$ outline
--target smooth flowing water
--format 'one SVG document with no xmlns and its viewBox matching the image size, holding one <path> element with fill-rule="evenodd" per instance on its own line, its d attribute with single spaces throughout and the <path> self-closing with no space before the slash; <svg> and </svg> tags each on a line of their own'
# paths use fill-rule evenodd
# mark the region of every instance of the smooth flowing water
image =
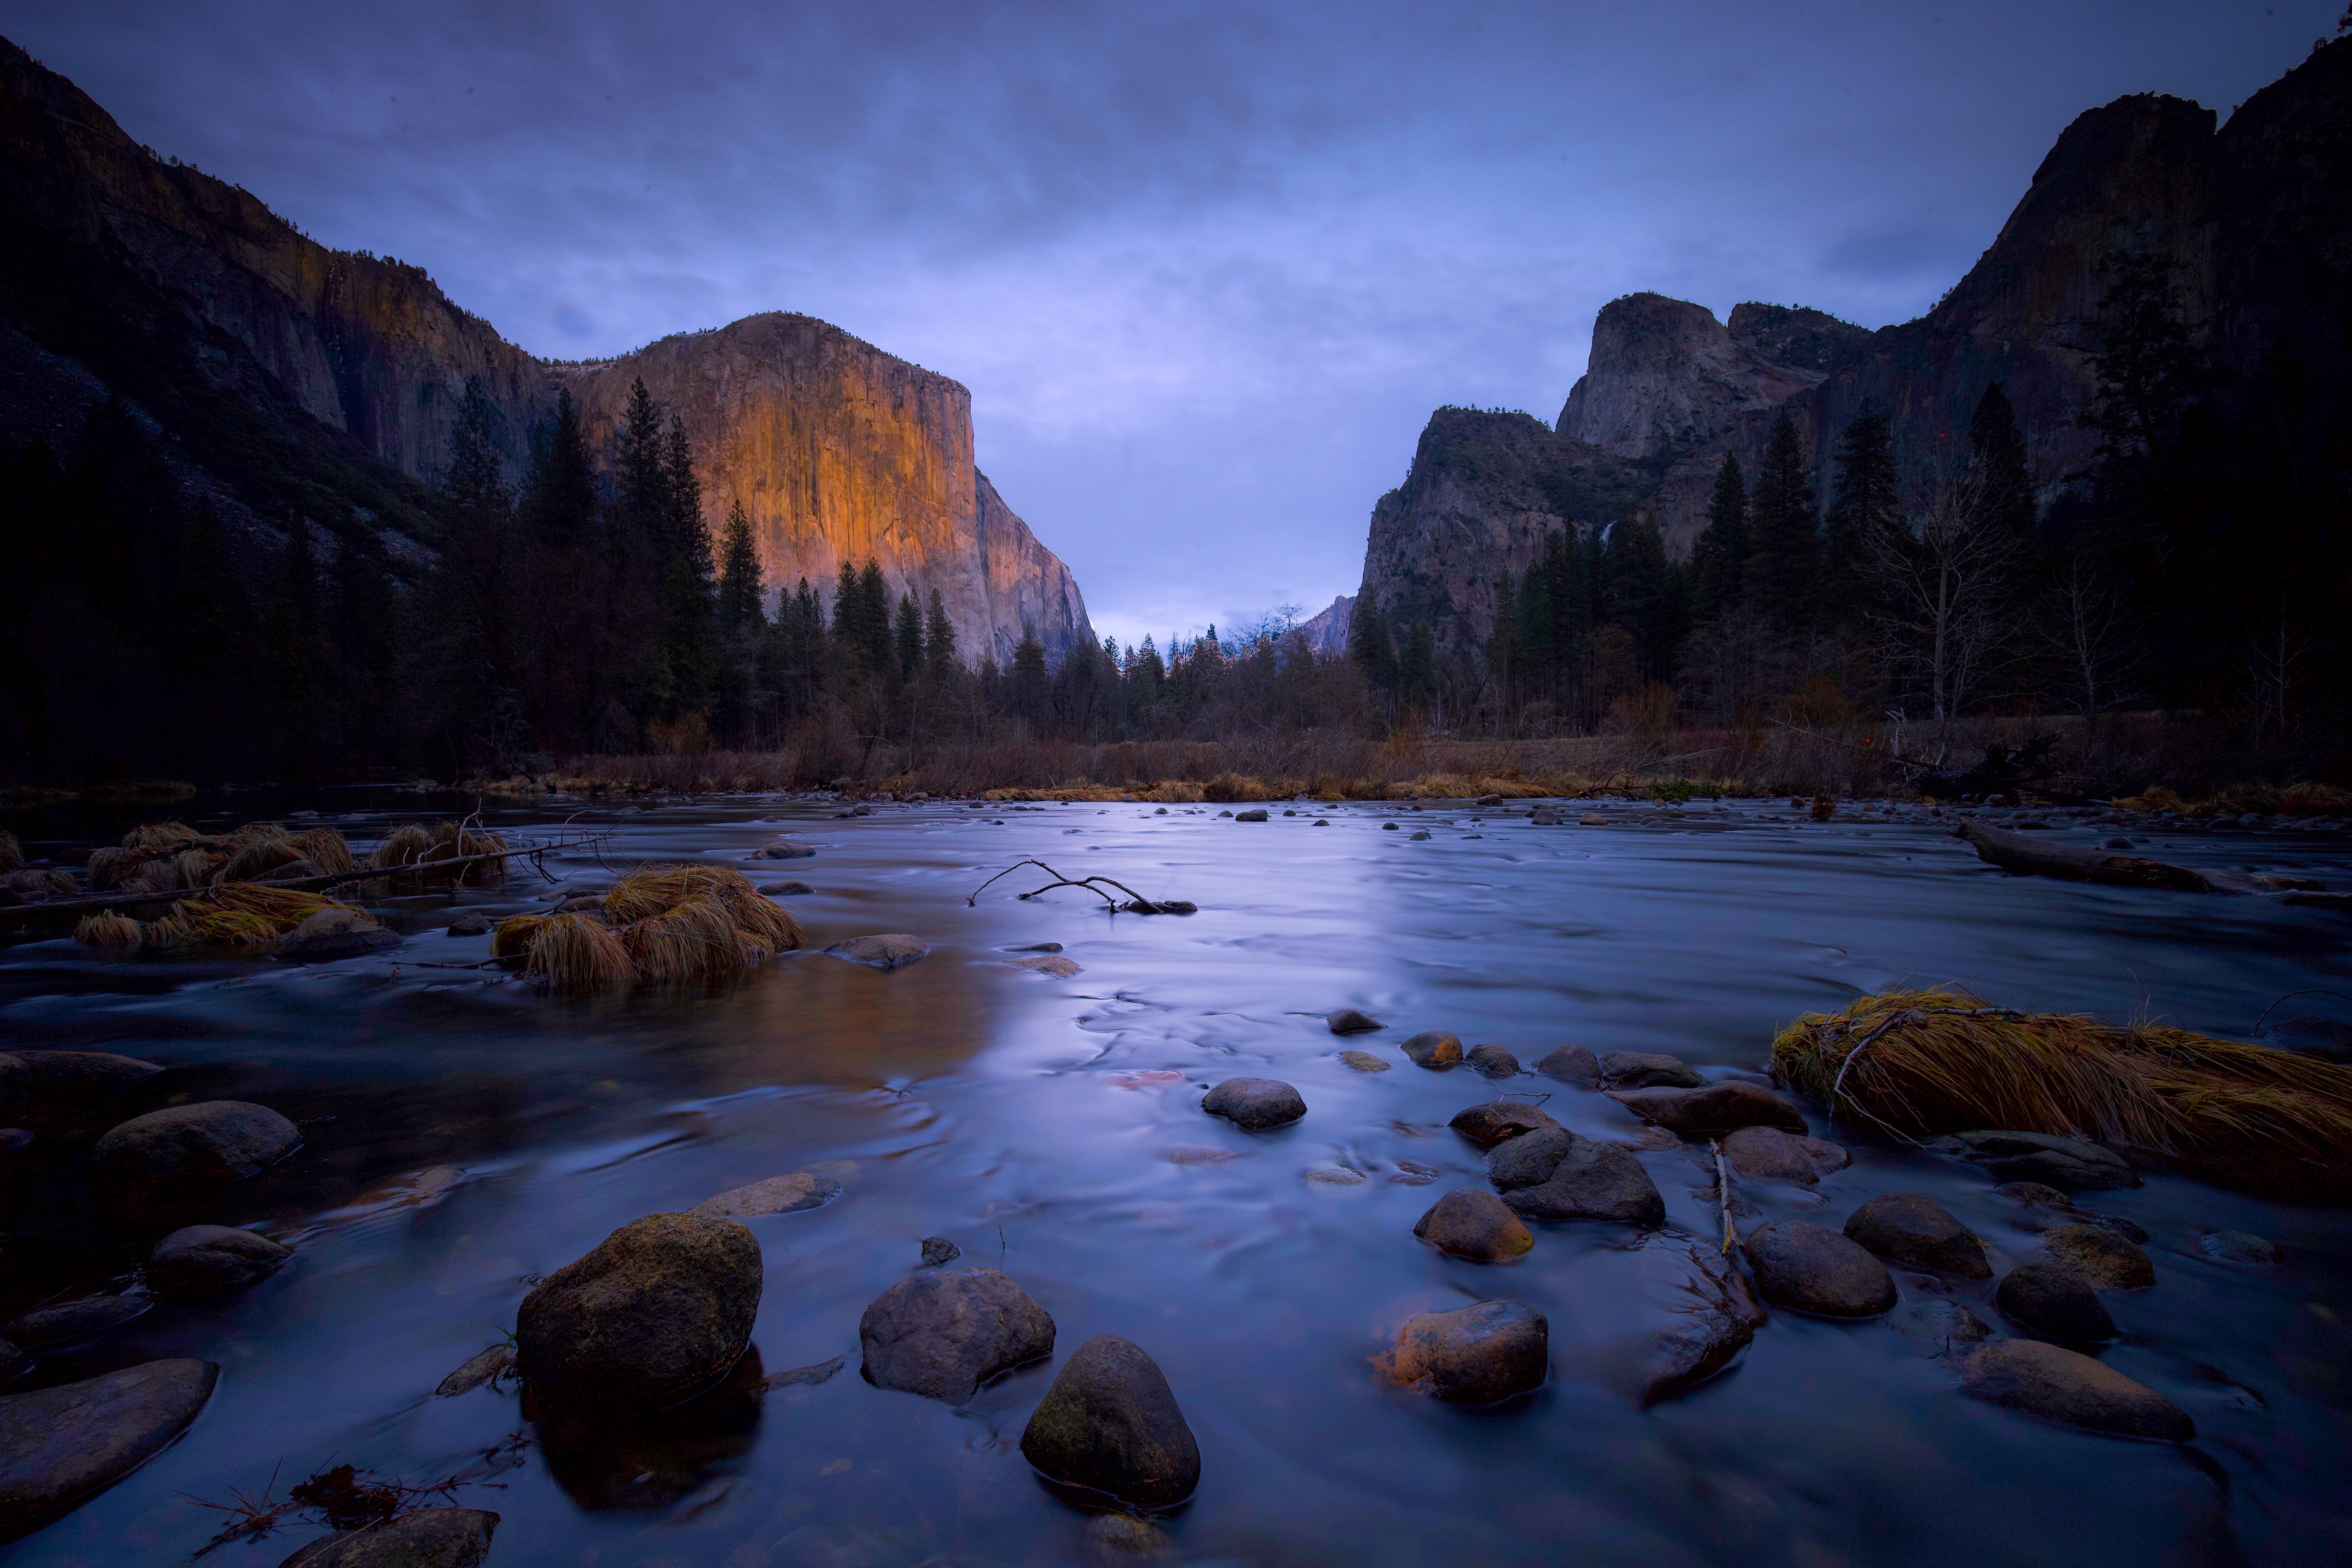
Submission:
<svg viewBox="0 0 2352 1568">
<path fill-rule="evenodd" d="M 2340 1210 L 2276 1206 L 2165 1174 L 2084 1202 L 2146 1226 L 2158 1286 L 2105 1298 L 2126 1336 L 2104 1359 L 2188 1408 L 2200 1435 L 2180 1445 L 2094 1436 L 1962 1397 L 1912 1310 L 1942 1289 L 1999 1323 L 1983 1292 L 1900 1272 L 1906 1301 L 1884 1320 L 1836 1323 L 1777 1310 L 1731 1371 L 1647 1411 L 1574 1352 L 1624 1315 L 1620 1226 L 1539 1226 L 1533 1252 L 1505 1267 L 1448 1259 L 1414 1239 L 1413 1221 L 1450 1186 L 1484 1184 L 1481 1153 L 1446 1128 L 1461 1108 L 1519 1089 L 1578 1131 L 1633 1142 L 1641 1127 L 1610 1100 L 1528 1075 L 1505 1083 L 1412 1067 L 1396 1044 L 1427 1027 L 1537 1058 L 1559 1044 L 1672 1052 L 1717 1077 L 1761 1069 L 1776 1024 L 1898 982 L 1962 981 L 2004 1005 L 2147 1016 L 2242 1038 L 2274 997 L 2314 985 L 2347 991 L 2344 916 L 2256 900 L 2091 888 L 2000 875 L 1927 822 L 1788 822 L 1774 805 L 1612 809 L 1609 826 L 1536 826 L 1520 815 L 1345 805 L 1238 825 L 1212 807 L 890 805 L 845 820 L 828 803 L 741 801 L 584 814 L 616 833 L 603 859 L 732 863 L 785 825 L 819 854 L 750 870 L 815 885 L 791 901 L 813 950 L 691 994 L 567 1001 L 478 970 L 485 941 L 443 933 L 453 908 L 543 909 L 548 889 L 530 879 L 389 905 L 406 943 L 381 958 L 327 964 L 115 961 L 56 940 L 0 949 L 0 1043 L 123 1052 L 167 1065 L 177 1094 L 261 1101 L 301 1123 L 307 1146 L 240 1193 L 227 1219 L 298 1239 L 295 1260 L 242 1294 L 157 1310 L 37 1370 L 57 1383 L 162 1356 L 218 1362 L 219 1391 L 183 1440 L 100 1498 L 0 1553 L 10 1565 L 181 1563 L 225 1522 L 203 1506 L 346 1463 L 415 1485 L 470 1473 L 449 1498 L 502 1514 L 489 1568 L 1083 1562 L 1085 1513 L 1042 1486 L 1017 1449 L 1024 1421 L 1070 1350 L 1097 1332 L 1132 1339 L 1163 1367 L 1203 1454 L 1198 1495 L 1160 1521 L 1171 1560 L 1198 1563 L 2168 1564 L 2352 1562 L 2352 1228 Z M 754 1348 L 768 1373 L 846 1358 L 830 1380 L 784 1386 L 698 1430 L 631 1429 L 551 1452 L 506 1384 L 435 1399 L 436 1384 L 508 1330 L 529 1286 L 629 1220 L 796 1170 L 841 1182 L 826 1207 L 751 1219 L 767 1272 Z M 863 1382 L 856 1322 L 933 1235 L 1020 1281 L 1058 1325 L 1056 1357 L 1002 1378 L 961 1409 Z M 1369 1363 L 1411 1313 L 1494 1297 L 1528 1302 L 1551 1319 L 1556 1358 L 1543 1390 L 1496 1408 L 1460 1409 L 1382 1384 Z M 1815 1190 L 1749 1184 L 1753 1210 L 1834 1225 L 1875 1194 L 1927 1193 L 1979 1233 L 2000 1268 L 2034 1255 L 2027 1215 L 1973 1167 L 1838 1129 L 1857 1157 Z M 1026 872 L 964 901 L 990 874 L 1028 856 L 1201 906 L 1191 918 L 1114 915 L 1071 891 L 1021 902 Z M 2352 859 L 2337 839 L 2178 840 L 2169 857 L 2345 880 Z M 1306 1098 L 1303 1121 L 1255 1135 L 1200 1112 L 1202 1089 L 1236 1074 L 1286 1079 Z M 1688 1150 L 1644 1149 L 1675 1227 L 1715 1236 L 1711 1171 Z M 876 931 L 910 931 L 932 945 L 924 962 L 886 974 L 814 951 Z M 2273 1268 L 2217 1263 L 2196 1244 L 2211 1229 L 2255 1231 L 2282 1249 Z M 320 1529 L 303 1521 L 205 1558 L 223 1568 L 277 1563 Z M 353 1200 L 429 1166 L 462 1167 L 467 1179 L 422 1205 Z M 1010 950 L 1055 941 L 1083 971 L 1066 979 L 1013 966 Z M 1384 1033 L 1336 1039 L 1322 1015 L 1349 1005 L 1387 1021 Z M 358 841 L 415 810 L 328 816 Z M 569 805 L 492 816 L 528 836 L 572 814 Z M 550 868 L 590 888 L 613 871 L 583 857 Z M 261 815 L 250 800 L 198 816 L 208 826 Z M 1383 1056 L 1390 1071 L 1351 1071 L 1343 1047 Z"/>
</svg>

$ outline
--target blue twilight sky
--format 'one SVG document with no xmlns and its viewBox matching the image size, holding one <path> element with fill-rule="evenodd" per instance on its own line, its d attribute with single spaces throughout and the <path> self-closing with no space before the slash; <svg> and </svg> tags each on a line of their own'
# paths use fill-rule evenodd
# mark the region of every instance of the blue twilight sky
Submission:
<svg viewBox="0 0 2352 1568">
<path fill-rule="evenodd" d="M 1357 584 L 1370 507 L 1402 477 L 1430 409 L 1449 403 L 1523 408 L 1550 421 L 1586 361 L 1592 314 L 1611 297 L 1650 288 L 1727 310 L 1748 298 L 1816 306 L 1874 327 L 1924 311 L 1988 245 L 2057 133 L 2078 111 L 2130 91 L 2170 91 L 2227 111 L 2332 33 L 2344 0 L 1956 0 L 1194 4 L 866 0 L 533 4 L 524 0 L 0 0 L 0 29 L 95 96 L 140 140 L 247 187 L 323 243 L 406 258 L 526 349 L 557 357 L 597 356 L 772 308 L 813 313 L 971 387 L 982 467 L 1077 577 L 1097 626 L 1127 640 L 1247 620 L 1285 601 L 1315 610 Z"/>
</svg>

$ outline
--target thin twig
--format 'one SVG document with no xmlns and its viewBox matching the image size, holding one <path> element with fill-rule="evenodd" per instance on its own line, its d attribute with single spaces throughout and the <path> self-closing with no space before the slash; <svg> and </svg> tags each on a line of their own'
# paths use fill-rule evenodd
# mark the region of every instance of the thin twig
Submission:
<svg viewBox="0 0 2352 1568">
<path fill-rule="evenodd" d="M 1709 1140 L 1713 1151 L 1717 1180 L 1718 1200 L 1724 1235 L 1721 1250 L 1726 1256 L 1731 1252 L 1738 1239 L 1730 1205 L 1730 1187 L 1724 1154 L 1719 1140 Z"/>
<path fill-rule="evenodd" d="M 2267 1007 L 2258 1019 L 2252 1033 L 2259 1036 L 2264 1024 L 2272 1012 L 2284 1001 L 2305 994 L 2327 994 L 2340 999 L 2352 1000 L 2352 996 L 2347 996 L 2344 994 L 2321 988 L 2314 988 L 2291 992 L 2276 999 Z"/>
</svg>

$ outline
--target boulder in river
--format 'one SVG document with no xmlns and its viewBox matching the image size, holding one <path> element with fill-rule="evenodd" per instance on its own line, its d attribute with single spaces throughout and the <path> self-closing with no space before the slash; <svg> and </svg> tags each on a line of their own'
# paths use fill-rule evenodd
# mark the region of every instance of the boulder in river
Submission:
<svg viewBox="0 0 2352 1568">
<path fill-rule="evenodd" d="M 1532 1131 L 1559 1125 L 1551 1116 L 1531 1102 L 1515 1100 L 1500 1100 L 1472 1106 L 1454 1115 L 1449 1123 L 1453 1130 L 1484 1148 Z"/>
<path fill-rule="evenodd" d="M 1268 815 L 1263 807 L 1245 809 L 1234 815 L 1234 820 L 1238 823 L 1262 823 L 1268 820 Z"/>
<path fill-rule="evenodd" d="M 2199 1249 L 2208 1257 L 2221 1262 L 2248 1265 L 2274 1264 L 2280 1257 L 2276 1247 L 2264 1237 L 2249 1232 L 2223 1230 L 2205 1233 L 2198 1238 Z"/>
<path fill-rule="evenodd" d="M 1551 1332 L 1551 1349 L 1564 1374 L 1591 1377 L 1644 1406 L 1687 1391 L 1727 1369 L 1766 1321 L 1766 1313 L 1739 1269 L 1711 1243 L 1667 1231 L 1651 1231 L 1631 1245 L 1593 1249 L 1575 1261 L 1561 1288 L 1578 1306 Z"/>
<path fill-rule="evenodd" d="M 362 956 L 399 945 L 402 937 L 362 911 L 341 908 L 320 910 L 308 917 L 278 941 L 275 950 L 277 957 L 285 962 L 331 962 Z"/>
<path fill-rule="evenodd" d="M 1517 1076 L 1523 1068 L 1515 1055 L 1504 1047 L 1490 1044 L 1482 1044 L 1472 1048 L 1466 1053 L 1465 1061 L 1475 1070 L 1487 1078 L 1506 1078 Z"/>
<path fill-rule="evenodd" d="M 953 1242 L 940 1237 L 923 1237 L 919 1243 L 921 1262 L 924 1267 L 932 1268 L 940 1267 L 961 1257 L 961 1248 Z"/>
<path fill-rule="evenodd" d="M 110 1052 L 23 1050 L 8 1053 L 22 1070 L 23 1125 L 46 1137 L 68 1138 L 97 1135 L 124 1121 L 146 1097 L 152 1079 L 165 1069 L 154 1063 Z"/>
<path fill-rule="evenodd" d="M 1086 1341 L 1068 1359 L 1027 1423 L 1021 1443 L 1022 1453 L 1039 1472 L 1057 1482 L 1091 1489 L 1142 1508 L 1169 1508 L 1191 1496 L 1199 1485 L 1201 1467 L 1197 1443 L 1160 1369 L 1143 1350 L 1119 1336 L 1105 1334 Z"/>
<path fill-rule="evenodd" d="M 1391 1064 L 1377 1056 L 1359 1050 L 1349 1049 L 1337 1052 L 1337 1059 L 1356 1072 L 1381 1072 L 1389 1070 Z"/>
<path fill-rule="evenodd" d="M 171 1232 L 158 1243 L 144 1264 L 143 1276 L 156 1295 L 172 1300 L 197 1300 L 226 1294 L 248 1287 L 273 1273 L 292 1256 L 292 1249 L 255 1231 L 200 1224 Z"/>
<path fill-rule="evenodd" d="M 208 1401 L 219 1371 L 211 1362 L 166 1359 L 135 1365 L 76 1383 L 0 1398 L 0 1541 L 16 1539 L 58 1511 L 77 1505 L 159 1453 L 189 1424 Z"/>
<path fill-rule="evenodd" d="M 2021 1331 L 2032 1335 L 2084 1342 L 2103 1342 L 2116 1337 L 2116 1327 L 2092 1286 L 2076 1274 L 2053 1263 L 2037 1262 L 2021 1265 L 2004 1275 L 1994 1291 L 1994 1306 Z"/>
<path fill-rule="evenodd" d="M 96 1296 L 32 1310 L 0 1326 L 0 1336 L 27 1349 L 39 1349 L 98 1334 L 138 1318 L 149 1310 L 152 1303 L 144 1296 Z"/>
<path fill-rule="evenodd" d="M 1499 1198 L 1482 1189 L 1460 1188 L 1444 1194 L 1414 1226 L 1414 1235 L 1444 1253 L 1478 1261 L 1503 1262 L 1520 1257 L 1531 1249 L 1533 1238 L 1524 1223 Z"/>
<path fill-rule="evenodd" d="M 1685 1137 L 1718 1137 L 1753 1124 L 1772 1127 L 1795 1135 L 1806 1132 L 1804 1118 L 1793 1104 L 1759 1085 L 1735 1079 L 1698 1089 L 1643 1089 L 1610 1091 L 1610 1097 L 1646 1121 Z"/>
<path fill-rule="evenodd" d="M 1844 1223 L 1843 1235 L 1877 1255 L 1916 1268 L 1938 1270 L 1982 1280 L 1992 1277 L 1981 1241 L 1945 1208 L 1921 1194 L 1889 1194 L 1874 1198 L 1853 1212 Z"/>
<path fill-rule="evenodd" d="M 1375 1368 L 1390 1380 L 1455 1404 L 1490 1404 L 1540 1387 L 1549 1371 L 1549 1323 L 1542 1313 L 1522 1303 L 1492 1300 L 1454 1310 L 1419 1314 L 1405 1323 L 1393 1348 L 1374 1360 Z"/>
<path fill-rule="evenodd" d="M 446 934 L 455 937 L 478 937 L 488 934 L 491 926 L 486 916 L 478 910 L 467 910 L 454 918 L 446 928 Z"/>
<path fill-rule="evenodd" d="M 816 851 L 814 847 L 794 839 L 781 837 L 772 840 L 751 852 L 747 858 L 756 860 L 777 860 L 814 857 Z"/>
<path fill-rule="evenodd" d="M 1543 1221 L 1582 1219 L 1654 1226 L 1664 1223 L 1664 1203 L 1653 1179 L 1632 1151 L 1621 1145 L 1583 1139 L 1561 1128 L 1550 1126 L 1507 1141 L 1488 1157 L 1489 1178 L 1503 1192 L 1505 1205 L 1524 1218 Z"/>
<path fill-rule="evenodd" d="M 1704 1087 L 1705 1079 L 1679 1058 L 1669 1054 L 1620 1050 L 1606 1053 L 1600 1058 L 1601 1069 L 1613 1089 L 1664 1088 L 1693 1089 Z"/>
<path fill-rule="evenodd" d="M 2152 1262 L 2139 1247 L 2106 1227 L 2085 1223 L 2057 1226 L 2042 1236 L 2053 1262 L 2082 1277 L 2095 1289 L 2145 1289 L 2157 1283 Z"/>
<path fill-rule="evenodd" d="M 834 1179 L 809 1172 L 800 1172 L 767 1178 L 721 1194 L 697 1204 L 689 1212 L 698 1215 L 739 1219 L 808 1210 L 828 1204 L 841 1194 L 841 1184 Z"/>
<path fill-rule="evenodd" d="M 1885 1265 L 1857 1243 L 1826 1227 L 1801 1221 L 1776 1221 L 1753 1228 L 1743 1245 L 1762 1298 L 1771 1304 L 1824 1317 L 1856 1318 L 1877 1316 L 1895 1305 L 1898 1293 Z"/>
<path fill-rule="evenodd" d="M 1970 1131 L 1933 1144 L 1979 1164 L 2000 1183 L 2032 1182 L 2071 1192 L 2137 1187 L 2142 1180 L 2120 1154 L 2087 1140 L 2049 1134 L 2000 1131 Z"/>
<path fill-rule="evenodd" d="M 1462 1047 L 1457 1036 L 1443 1031 L 1426 1031 L 1404 1040 L 1401 1047 L 1409 1059 L 1423 1068 L 1443 1069 L 1459 1063 L 1464 1058 Z"/>
<path fill-rule="evenodd" d="M 1307 1108 L 1296 1087 L 1280 1080 L 1257 1078 L 1234 1078 L 1215 1085 L 1203 1099 L 1201 1109 L 1206 1113 L 1225 1118 L 1244 1130 L 1258 1131 L 1286 1125 L 1304 1117 Z"/>
<path fill-rule="evenodd" d="M 309 1543 L 279 1564 L 279 1568 L 478 1568 L 488 1556 L 499 1513 L 453 1506 L 416 1510 Z"/>
<path fill-rule="evenodd" d="M 2184 1440 L 2195 1435 L 2190 1416 L 2171 1400 L 2087 1355 L 2035 1340 L 2012 1340 L 1980 1346 L 1956 1363 L 1964 1394 L 2073 1426 L 2121 1436 L 2162 1440 Z"/>
<path fill-rule="evenodd" d="M 918 962 L 927 955 L 929 947 L 918 938 L 907 933 L 878 933 L 849 939 L 826 948 L 825 953 L 886 972 L 892 971 Z"/>
<path fill-rule="evenodd" d="M 1792 1135 L 1773 1126 L 1755 1125 L 1736 1130 L 1722 1139 L 1722 1149 L 1733 1171 L 1742 1178 L 1815 1184 L 1821 1177 L 1849 1165 L 1852 1156 L 1836 1143 L 1807 1136 Z"/>
<path fill-rule="evenodd" d="M 1601 1071 L 1598 1059 L 1591 1050 L 1582 1046 L 1560 1046 L 1534 1063 L 1534 1071 L 1544 1076 L 1584 1089 L 1599 1089 L 1601 1082 Z"/>
<path fill-rule="evenodd" d="M 266 1107 L 240 1101 L 216 1100 L 171 1107 L 135 1117 L 110 1129 L 93 1145 L 89 1166 L 91 1186 L 108 1213 L 131 1229 L 163 1228 L 208 1220 L 233 1187 L 287 1156 L 301 1145 L 301 1134 L 290 1121 Z"/>
<path fill-rule="evenodd" d="M 1326 1016 L 1326 1023 L 1331 1033 L 1343 1036 L 1376 1031 L 1385 1027 L 1384 1024 L 1354 1008 L 1340 1008 Z"/>
<path fill-rule="evenodd" d="M 919 1275 L 894 1285 L 866 1308 L 859 1325 L 865 1378 L 876 1386 L 902 1390 L 959 1405 L 970 1400 L 980 1384 L 1006 1371 L 1051 1353 L 1056 1331 L 1052 1318 L 1009 1277 L 994 1269 L 978 1268 Z"/>
<path fill-rule="evenodd" d="M 674 1405 L 719 1383 L 746 1351 L 761 1293 L 762 1268 L 759 1247 L 749 1229 L 736 1220 L 695 1214 L 656 1214 L 620 1226 L 588 1254 L 546 1277 L 521 1303 L 517 1321 L 518 1367 L 525 1382 L 551 1405 L 653 1411 Z"/>
<path fill-rule="evenodd" d="M 761 895 L 771 897 L 793 897 L 813 895 L 816 889 L 804 882 L 797 879 L 790 879 L 759 885 L 757 889 Z"/>
</svg>

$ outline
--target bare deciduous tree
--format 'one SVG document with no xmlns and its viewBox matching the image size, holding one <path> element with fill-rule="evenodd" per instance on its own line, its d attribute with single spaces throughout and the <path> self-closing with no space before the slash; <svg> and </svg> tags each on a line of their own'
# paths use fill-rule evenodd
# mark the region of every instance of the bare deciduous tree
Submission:
<svg viewBox="0 0 2352 1568">
<path fill-rule="evenodd" d="M 1939 483 L 1907 531 L 1877 536 L 1871 543 L 1867 572 L 1883 607 L 1873 616 L 1885 632 L 1892 665 L 1918 681 L 1941 734 L 1971 702 L 1982 700 L 2018 661 L 2019 623 L 2011 595 L 2018 545 L 2009 531 L 2000 527 L 1980 483 L 1964 475 Z"/>
<path fill-rule="evenodd" d="M 2095 561 L 2079 550 L 2068 553 L 2051 586 L 2052 621 L 2042 628 L 2042 638 L 2056 671 L 2052 689 L 2061 706 L 2084 716 L 2086 739 L 2095 735 L 2098 715 L 2131 699 L 2130 686 L 2138 658 L 2135 622 L 2122 597 L 2103 576 Z"/>
</svg>

